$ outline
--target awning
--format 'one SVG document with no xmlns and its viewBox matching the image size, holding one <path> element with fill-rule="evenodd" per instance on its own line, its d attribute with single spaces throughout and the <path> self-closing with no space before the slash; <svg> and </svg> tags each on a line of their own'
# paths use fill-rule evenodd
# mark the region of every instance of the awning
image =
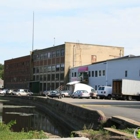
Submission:
<svg viewBox="0 0 140 140">
<path fill-rule="evenodd" d="M 73 85 L 81 82 L 79 81 L 73 81 L 66 84 L 69 85 Z"/>
<path fill-rule="evenodd" d="M 88 71 L 88 66 L 84 66 L 86 67 L 80 67 L 78 70 L 78 72 L 83 72 Z"/>
</svg>

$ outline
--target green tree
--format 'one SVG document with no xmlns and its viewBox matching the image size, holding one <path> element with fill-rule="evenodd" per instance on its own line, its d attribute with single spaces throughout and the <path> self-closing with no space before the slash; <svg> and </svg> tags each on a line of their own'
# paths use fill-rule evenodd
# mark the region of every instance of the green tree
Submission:
<svg viewBox="0 0 140 140">
<path fill-rule="evenodd" d="M 4 79 L 4 65 L 0 64 L 0 78 L 3 79 Z"/>
</svg>

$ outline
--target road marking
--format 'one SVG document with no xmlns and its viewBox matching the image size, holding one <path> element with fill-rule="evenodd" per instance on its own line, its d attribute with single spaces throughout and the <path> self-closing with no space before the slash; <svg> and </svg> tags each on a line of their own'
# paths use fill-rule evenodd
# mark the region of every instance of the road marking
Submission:
<svg viewBox="0 0 140 140">
<path fill-rule="evenodd" d="M 96 107 L 111 107 L 111 105 L 87 105 L 83 104 L 85 105 L 81 105 L 79 106 L 86 107 L 91 107 L 89 106 L 93 107 L 95 106 Z"/>
</svg>

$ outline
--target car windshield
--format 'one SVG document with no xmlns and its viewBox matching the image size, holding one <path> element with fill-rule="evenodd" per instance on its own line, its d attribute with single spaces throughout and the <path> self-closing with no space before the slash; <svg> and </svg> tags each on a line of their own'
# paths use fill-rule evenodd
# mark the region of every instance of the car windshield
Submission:
<svg viewBox="0 0 140 140">
<path fill-rule="evenodd" d="M 104 87 L 99 87 L 98 91 L 99 90 L 104 90 Z"/>
</svg>

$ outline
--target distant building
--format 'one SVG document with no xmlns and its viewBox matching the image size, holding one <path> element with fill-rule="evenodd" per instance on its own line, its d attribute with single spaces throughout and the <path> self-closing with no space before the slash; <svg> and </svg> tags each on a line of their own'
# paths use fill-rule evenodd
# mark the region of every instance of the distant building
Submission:
<svg viewBox="0 0 140 140">
<path fill-rule="evenodd" d="M 115 58 L 122 57 L 124 54 L 124 48 L 122 47 L 110 46 L 99 45 L 87 44 L 79 43 L 65 42 L 64 44 L 51 47 L 43 49 L 35 50 L 32 51 L 30 56 L 26 56 L 8 60 L 6 60 L 4 66 L 5 66 L 4 71 L 5 71 L 4 76 L 5 84 L 4 84 L 6 88 L 29 88 L 34 92 L 38 92 L 46 90 L 55 89 L 59 87 L 60 85 L 64 85 L 68 82 L 70 81 L 69 76 L 69 71 L 70 69 L 78 66 L 87 65 L 101 61 L 110 59 Z"/>
<path fill-rule="evenodd" d="M 112 80 L 115 79 L 127 79 L 136 80 L 140 80 L 140 66 L 139 64 L 140 60 L 140 56 L 129 55 L 127 56 L 126 56 L 118 58 L 108 60 L 95 63 L 89 65 L 81 66 L 73 68 L 71 68 L 69 78 L 70 76 L 70 81 L 73 81 L 74 78 L 78 80 L 82 77 L 82 82 L 86 81 L 85 80 L 85 78 L 88 82 L 88 84 L 97 90 L 98 87 L 101 86 L 112 86 Z M 86 72 L 88 76 L 83 75 L 85 74 Z M 81 77 L 78 76 L 81 75 Z M 76 74 L 76 78 L 75 76 Z"/>
<path fill-rule="evenodd" d="M 15 89 L 20 88 L 29 88 L 30 74 L 30 55 L 26 56 L 21 57 L 8 60 L 7 59 L 4 63 L 4 87 L 10 89 L 17 88 Z"/>
</svg>

